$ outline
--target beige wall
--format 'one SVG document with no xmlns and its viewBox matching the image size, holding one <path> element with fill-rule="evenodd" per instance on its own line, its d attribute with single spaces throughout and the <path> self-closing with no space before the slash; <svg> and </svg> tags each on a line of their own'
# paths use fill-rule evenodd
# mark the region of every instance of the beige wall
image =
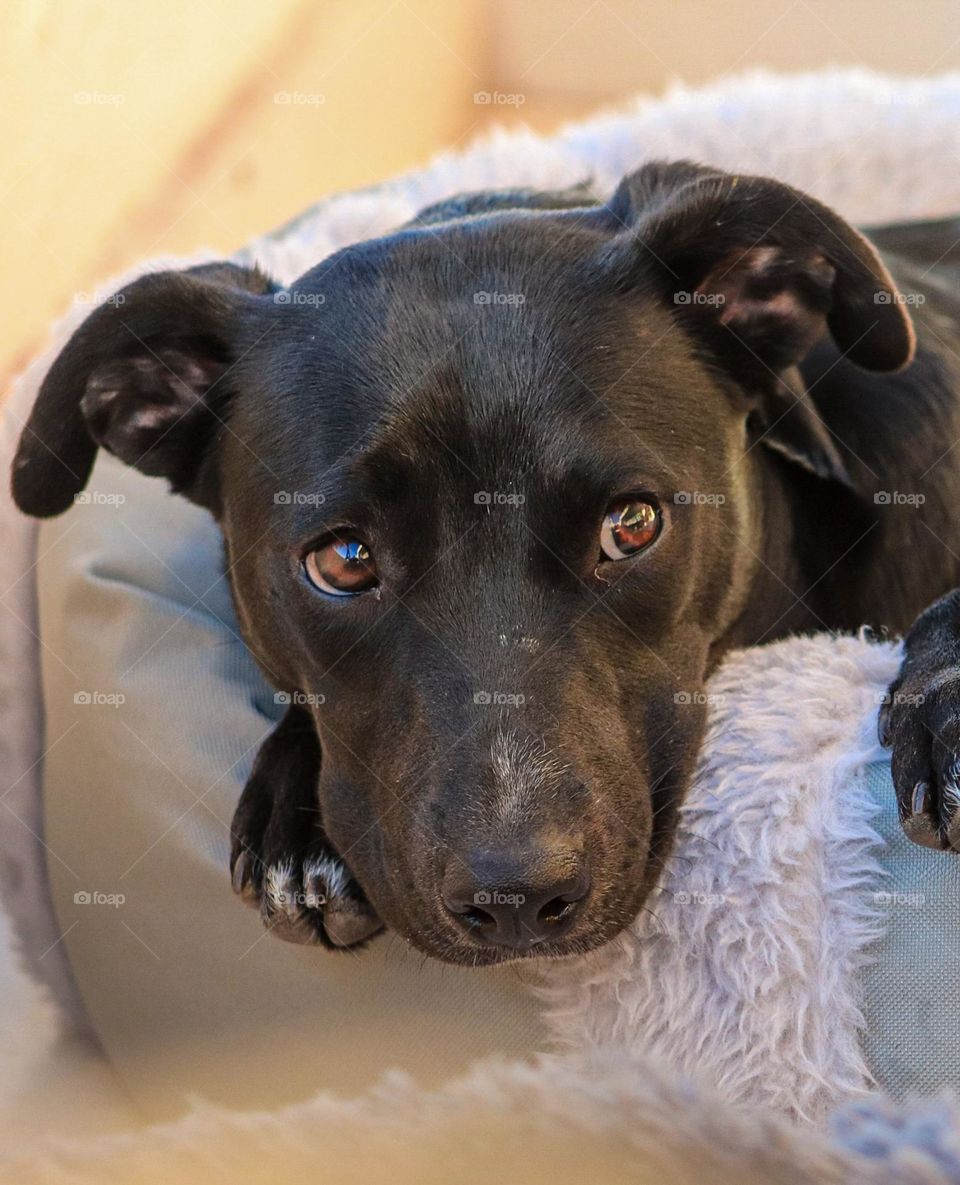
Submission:
<svg viewBox="0 0 960 1185">
<path fill-rule="evenodd" d="M 501 89 L 525 92 L 527 117 L 560 110 L 578 112 L 587 104 L 614 100 L 635 92 L 660 92 L 673 81 L 698 83 L 720 75 L 760 66 L 794 73 L 840 63 L 900 73 L 933 73 L 960 68 L 960 2 L 954 0 L 586 0 L 495 0 L 495 26 L 491 36 L 491 73 Z"/>
<path fill-rule="evenodd" d="M 379 0 L 11 0 L 0 13 L 0 79 L 9 98 L 0 122 L 4 183 L 0 201 L 4 266 L 0 280 L 0 374 L 7 373 L 35 347 L 51 317 L 100 277 L 144 256 L 208 245 L 228 251 L 331 189 L 371 183 L 420 160 L 464 134 L 473 117 L 472 88 L 463 84 L 480 52 L 478 3 L 419 0 L 410 5 Z"/>
<path fill-rule="evenodd" d="M 52 316 L 104 275 L 145 256 L 209 246 L 227 251 L 333 189 L 372 183 L 473 135 L 494 121 L 546 128 L 639 91 L 658 92 L 676 78 L 694 82 L 758 64 L 793 71 L 839 62 L 919 74 L 960 67 L 960 0 L 778 0 L 761 4 L 752 0 L 238 0 L 9 0 L 0 10 L 0 78 L 6 100 L 0 125 L 3 177 L 0 204 L 4 265 L 0 278 L 0 377 L 37 347 Z M 523 96 L 517 105 L 482 105 L 473 100 L 477 91 Z"/>
</svg>

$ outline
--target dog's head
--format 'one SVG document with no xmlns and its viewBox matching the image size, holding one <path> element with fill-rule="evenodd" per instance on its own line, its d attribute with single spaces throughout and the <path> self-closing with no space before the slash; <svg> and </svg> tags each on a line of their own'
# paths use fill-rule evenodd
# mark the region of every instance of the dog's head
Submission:
<svg viewBox="0 0 960 1185">
<path fill-rule="evenodd" d="M 490 962 L 528 950 L 562 954 L 598 945 L 632 920 L 659 875 L 704 729 L 706 677 L 766 581 L 761 544 L 770 464 L 792 465 L 816 481 L 846 482 L 842 459 L 797 382 L 796 363 L 823 336 L 863 368 L 894 370 L 911 357 L 911 328 L 888 274 L 867 242 L 827 208 L 779 183 L 683 164 L 647 166 L 624 181 L 606 205 L 522 194 L 477 196 L 434 208 L 397 233 L 342 250 L 281 291 L 257 272 L 226 265 L 142 277 L 86 320 L 54 363 L 23 436 L 12 482 L 18 505 L 37 516 L 62 512 L 86 482 L 98 445 L 209 509 L 221 525 L 239 621 L 251 649 L 275 685 L 309 703 L 324 754 L 318 792 L 326 828 L 382 919 L 432 955 L 466 963 Z"/>
</svg>

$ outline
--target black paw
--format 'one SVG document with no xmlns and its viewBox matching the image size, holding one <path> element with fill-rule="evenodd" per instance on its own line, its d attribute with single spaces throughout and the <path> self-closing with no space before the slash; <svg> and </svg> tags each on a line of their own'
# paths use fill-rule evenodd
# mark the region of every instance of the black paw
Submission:
<svg viewBox="0 0 960 1185">
<path fill-rule="evenodd" d="M 916 669 L 898 679 L 890 688 L 880 709 L 878 728 L 881 743 L 892 749 L 892 773 L 902 825 L 907 836 L 916 843 L 939 850 L 960 850 L 960 668 L 950 668 L 925 675 Z"/>
<path fill-rule="evenodd" d="M 259 911 L 264 924 L 273 935 L 290 942 L 343 948 L 360 944 L 383 928 L 380 921 L 341 858 L 334 851 L 325 836 L 316 799 L 316 788 L 320 765 L 320 751 L 312 721 L 301 708 L 291 707 L 261 748 L 237 808 L 232 825 L 231 877 L 234 889 L 244 901 Z"/>
<path fill-rule="evenodd" d="M 272 934 L 289 942 L 346 948 L 361 943 L 382 929 L 382 924 L 367 902 L 343 862 L 325 845 L 318 844 L 302 852 L 284 848 L 256 850 L 255 841 L 235 833 L 231 873 L 234 889 L 246 903 L 258 909 L 264 924 Z"/>
</svg>

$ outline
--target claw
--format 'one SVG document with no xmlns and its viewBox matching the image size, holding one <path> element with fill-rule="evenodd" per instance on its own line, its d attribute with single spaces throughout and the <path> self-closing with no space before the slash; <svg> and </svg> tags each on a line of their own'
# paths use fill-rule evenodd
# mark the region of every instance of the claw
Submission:
<svg viewBox="0 0 960 1185">
<path fill-rule="evenodd" d="M 955 757 L 943 775 L 941 783 L 941 818 L 949 846 L 955 850 L 960 851 L 960 759 Z"/>
<path fill-rule="evenodd" d="M 233 890 L 246 904 L 256 906 L 257 904 L 255 888 L 253 882 L 254 859 L 248 851 L 242 850 L 235 859 L 231 872 L 231 882 Z"/>
<path fill-rule="evenodd" d="M 926 782 L 920 781 L 913 788 L 910 803 L 910 813 L 902 817 L 902 825 L 905 833 L 910 840 L 918 845 L 937 850 L 944 850 L 949 846 L 946 838 L 941 829 L 928 813 L 929 797 L 929 787 Z"/>
<path fill-rule="evenodd" d="M 892 697 L 888 694 L 881 706 L 878 713 L 877 724 L 877 734 L 880 745 L 885 748 L 890 748 L 892 744 L 891 703 Z"/>
</svg>

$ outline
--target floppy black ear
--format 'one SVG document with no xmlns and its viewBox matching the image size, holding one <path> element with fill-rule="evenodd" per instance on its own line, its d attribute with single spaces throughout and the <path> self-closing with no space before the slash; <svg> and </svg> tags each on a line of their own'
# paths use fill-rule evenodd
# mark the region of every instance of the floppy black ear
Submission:
<svg viewBox="0 0 960 1185">
<path fill-rule="evenodd" d="M 629 240 L 629 252 L 648 275 L 652 271 L 681 315 L 714 347 L 724 362 L 745 377 L 763 382 L 764 371 L 777 373 L 801 360 L 812 345 L 828 331 L 842 352 L 857 365 L 875 371 L 895 371 L 910 362 L 915 347 L 912 323 L 892 278 L 869 242 L 828 207 L 791 187 L 768 178 L 728 174 L 689 162 L 649 164 L 623 181 L 608 205 Z"/>
<path fill-rule="evenodd" d="M 222 422 L 231 393 L 230 370 L 245 347 L 245 312 L 277 287 L 257 270 L 219 262 L 178 272 L 167 272 L 140 277 L 95 310 L 74 333 L 49 370 L 21 436 L 13 467 L 12 490 L 15 503 L 26 513 L 44 518 L 65 511 L 87 482 L 99 445 L 146 474 L 167 477 L 174 489 L 215 510 L 213 490 L 203 488 L 201 475 L 211 438 Z"/>
<path fill-rule="evenodd" d="M 842 458 L 794 368 L 828 332 L 842 353 L 858 366 L 875 371 L 899 370 L 912 359 L 915 341 L 912 323 L 892 278 L 869 241 L 826 206 L 793 188 L 768 178 L 730 174 L 685 161 L 650 164 L 624 179 L 606 207 L 621 228 L 609 256 L 620 285 L 653 285 L 716 363 L 723 367 L 754 400 L 754 413 L 764 444 L 816 475 L 850 483 Z"/>
</svg>

